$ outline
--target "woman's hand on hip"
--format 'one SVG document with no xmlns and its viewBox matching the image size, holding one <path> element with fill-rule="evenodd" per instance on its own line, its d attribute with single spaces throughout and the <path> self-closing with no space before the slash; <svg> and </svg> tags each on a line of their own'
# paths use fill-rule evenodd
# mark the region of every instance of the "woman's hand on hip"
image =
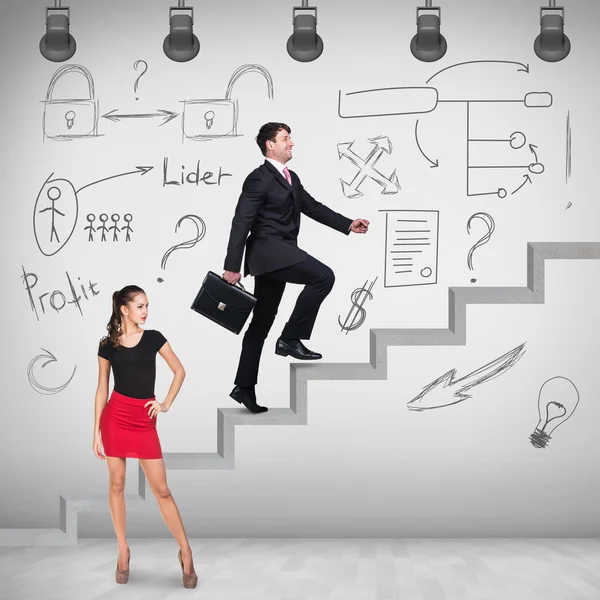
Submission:
<svg viewBox="0 0 600 600">
<path fill-rule="evenodd" d="M 144 406 L 145 407 L 151 406 L 150 407 L 148 414 L 150 418 L 155 418 L 159 412 L 167 412 L 168 408 L 164 406 L 156 400 L 153 400 L 146 403 Z"/>
<path fill-rule="evenodd" d="M 96 456 L 101 460 L 105 460 L 105 456 L 102 452 L 100 437 L 100 436 L 96 434 L 94 435 L 93 446 L 93 451 Z"/>
</svg>

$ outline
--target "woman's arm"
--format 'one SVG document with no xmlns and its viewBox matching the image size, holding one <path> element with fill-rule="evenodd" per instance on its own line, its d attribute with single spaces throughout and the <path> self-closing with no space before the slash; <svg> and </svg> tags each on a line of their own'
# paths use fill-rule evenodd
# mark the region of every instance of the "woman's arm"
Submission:
<svg viewBox="0 0 600 600">
<path fill-rule="evenodd" d="M 161 403 L 165 410 L 169 409 L 180 389 L 186 374 L 184 369 L 180 361 L 172 349 L 169 343 L 165 342 L 158 352 L 164 359 L 174 374 L 173 380 L 170 387 L 165 400 Z"/>
<path fill-rule="evenodd" d="M 99 371 L 98 376 L 98 383 L 95 398 L 94 435 L 99 434 L 99 428 L 100 418 L 108 399 L 108 391 L 110 371 L 110 361 L 102 357 L 98 356 Z"/>
</svg>

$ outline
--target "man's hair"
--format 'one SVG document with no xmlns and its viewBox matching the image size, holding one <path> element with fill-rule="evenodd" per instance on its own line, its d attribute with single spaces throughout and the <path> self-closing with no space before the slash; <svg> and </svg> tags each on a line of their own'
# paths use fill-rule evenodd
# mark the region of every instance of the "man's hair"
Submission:
<svg viewBox="0 0 600 600">
<path fill-rule="evenodd" d="M 275 141 L 277 134 L 281 129 L 286 130 L 290 134 L 292 129 L 287 124 L 283 123 L 270 122 L 263 125 L 260 129 L 256 138 L 256 141 L 263 155 L 266 155 L 266 141 Z"/>
</svg>

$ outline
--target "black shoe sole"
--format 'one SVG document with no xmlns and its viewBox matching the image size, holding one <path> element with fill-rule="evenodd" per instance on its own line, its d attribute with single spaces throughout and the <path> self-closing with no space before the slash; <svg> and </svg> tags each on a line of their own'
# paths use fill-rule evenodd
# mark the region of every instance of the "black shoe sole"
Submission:
<svg viewBox="0 0 600 600">
<path fill-rule="evenodd" d="M 258 405 L 256 405 L 257 410 L 255 410 L 247 405 L 240 399 L 239 399 L 232 394 L 234 393 L 230 393 L 229 396 L 237 402 L 244 405 L 247 409 L 250 412 L 254 414 L 263 413 L 261 412 L 265 412 L 269 409 L 266 407 L 258 407 Z"/>
<path fill-rule="evenodd" d="M 299 360 L 318 360 L 322 358 L 322 356 L 314 357 L 309 357 L 295 354 L 283 348 L 276 346 L 275 354 L 281 356 L 291 356 Z"/>
</svg>

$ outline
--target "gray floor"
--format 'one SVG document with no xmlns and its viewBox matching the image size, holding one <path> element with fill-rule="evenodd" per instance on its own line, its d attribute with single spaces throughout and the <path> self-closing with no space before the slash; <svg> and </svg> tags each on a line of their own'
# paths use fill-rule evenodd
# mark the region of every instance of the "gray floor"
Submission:
<svg viewBox="0 0 600 600">
<path fill-rule="evenodd" d="M 195 590 L 183 590 L 176 543 L 171 539 L 137 539 L 129 539 L 131 551 L 130 579 L 127 585 L 115 584 L 116 545 L 113 539 L 80 539 L 77 547 L 0 547 L 0 599 L 5 600 L 95 600 L 103 599 L 156 600 L 183 598 L 204 598 L 212 600 L 590 600 L 600 600 L 600 539 L 227 539 L 191 539 L 199 582 Z"/>
</svg>

